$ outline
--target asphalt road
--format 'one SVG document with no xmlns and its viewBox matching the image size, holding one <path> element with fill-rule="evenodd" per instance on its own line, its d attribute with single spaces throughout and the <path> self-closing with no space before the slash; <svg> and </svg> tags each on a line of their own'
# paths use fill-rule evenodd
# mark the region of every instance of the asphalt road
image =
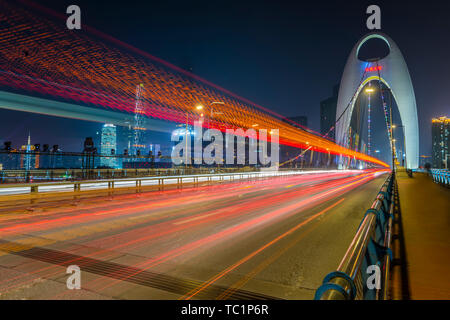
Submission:
<svg viewBox="0 0 450 320">
<path fill-rule="evenodd" d="M 324 276 L 336 268 L 350 243 L 366 209 L 370 206 L 386 176 L 371 172 L 359 173 L 326 173 L 230 182 L 193 188 L 82 200 L 76 203 L 61 202 L 59 206 L 39 206 L 32 211 L 12 208 L 7 212 L 0 213 L 0 299 L 312 299 Z M 65 269 L 70 265 L 77 265 L 81 270 L 81 290 L 68 290 L 66 283 L 69 276 Z"/>
</svg>

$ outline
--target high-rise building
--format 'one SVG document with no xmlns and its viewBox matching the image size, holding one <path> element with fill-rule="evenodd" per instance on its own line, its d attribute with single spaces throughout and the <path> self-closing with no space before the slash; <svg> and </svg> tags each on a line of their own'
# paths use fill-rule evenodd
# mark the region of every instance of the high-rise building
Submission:
<svg viewBox="0 0 450 320">
<path fill-rule="evenodd" d="M 144 87 L 142 83 L 136 87 L 136 97 L 134 115 L 134 124 L 133 128 L 134 132 L 134 139 L 132 147 L 130 151 L 132 155 L 144 154 L 146 147 L 145 140 L 145 136 L 146 130 L 144 113 L 145 115 L 144 102 Z"/>
<path fill-rule="evenodd" d="M 116 154 L 117 149 L 116 134 L 116 126 L 112 124 L 105 124 L 102 129 L 101 140 L 101 155 L 112 155 Z M 100 157 L 100 163 L 102 167 L 117 168 L 117 162 L 115 157 Z"/>
<path fill-rule="evenodd" d="M 28 136 L 27 145 L 22 145 L 20 150 L 26 153 L 22 154 L 21 153 L 20 162 L 20 168 L 22 168 L 26 170 L 31 170 L 37 168 L 39 168 L 39 156 L 38 156 L 34 153 L 35 147 L 34 145 L 31 145 L 31 138 L 30 133 Z"/>
<path fill-rule="evenodd" d="M 320 134 L 324 135 L 328 134 L 327 137 L 335 140 L 335 129 L 334 129 L 336 118 L 337 101 L 338 99 L 339 85 L 335 85 L 333 89 L 333 95 L 330 97 L 320 102 Z M 330 131 L 331 127 L 333 129 Z"/>
<path fill-rule="evenodd" d="M 450 168 L 450 118 L 445 117 L 436 118 L 432 119 L 432 168 Z"/>
</svg>

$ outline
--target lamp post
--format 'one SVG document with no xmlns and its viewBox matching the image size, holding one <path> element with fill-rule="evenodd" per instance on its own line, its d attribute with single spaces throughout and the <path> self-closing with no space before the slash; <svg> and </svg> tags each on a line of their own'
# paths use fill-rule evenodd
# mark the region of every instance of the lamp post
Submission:
<svg viewBox="0 0 450 320">
<path fill-rule="evenodd" d="M 214 101 L 209 104 L 210 114 L 210 116 L 208 120 L 208 129 L 212 128 L 211 127 L 211 122 L 214 115 L 215 114 L 219 115 L 224 113 L 222 112 L 215 112 L 213 106 L 216 105 L 225 105 L 225 103 L 223 102 L 218 101 Z M 220 164 L 218 164 L 218 172 L 220 169 Z"/>
<path fill-rule="evenodd" d="M 405 126 L 403 125 L 396 125 L 394 124 L 391 126 L 392 130 L 396 128 L 402 128 L 403 130 L 403 149 L 406 150 L 406 146 L 405 141 L 406 141 L 405 134 Z M 405 155 L 405 168 L 406 166 L 407 160 L 406 155 L 406 151 L 404 151 Z M 402 153 L 402 160 L 403 158 L 403 151 Z"/>
<path fill-rule="evenodd" d="M 188 157 L 187 153 L 188 147 L 187 137 L 188 125 L 188 117 L 189 113 L 187 111 L 186 114 L 186 118 L 185 135 L 185 151 L 184 149 L 185 155 L 185 169 L 187 169 L 187 163 Z"/>
<path fill-rule="evenodd" d="M 223 112 L 215 112 L 213 108 L 213 106 L 217 104 L 220 105 L 225 105 L 225 103 L 223 102 L 216 101 L 209 104 L 211 105 L 209 105 L 210 111 L 210 117 L 208 123 L 208 128 L 210 128 L 210 123 L 212 119 L 214 114 L 223 114 Z"/>
<path fill-rule="evenodd" d="M 368 96 L 368 151 L 368 155 L 371 155 L 371 95 L 375 90 L 375 89 L 371 87 L 371 86 L 369 81 L 369 86 L 365 91 L 365 92 Z"/>
<path fill-rule="evenodd" d="M 390 127 L 391 148 L 392 158 L 392 169 L 394 173 L 395 171 L 395 139 L 393 134 L 393 130 L 392 105 L 391 105 L 389 109 L 390 111 L 390 119 L 389 123 Z"/>
</svg>

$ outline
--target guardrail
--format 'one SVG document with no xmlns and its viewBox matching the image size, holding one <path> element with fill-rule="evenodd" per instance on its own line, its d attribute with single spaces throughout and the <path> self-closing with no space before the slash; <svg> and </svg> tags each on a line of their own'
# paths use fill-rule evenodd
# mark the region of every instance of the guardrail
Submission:
<svg viewBox="0 0 450 320">
<path fill-rule="evenodd" d="M 179 188 L 182 188 L 184 184 L 190 184 L 197 185 L 201 182 L 206 182 L 211 183 L 217 181 L 221 182 L 226 180 L 231 181 L 242 179 L 251 179 L 280 176 L 319 173 L 342 172 L 342 170 L 335 170 L 325 171 L 320 170 L 316 171 L 268 171 L 246 172 L 215 174 L 192 175 L 172 176 L 147 177 L 143 178 L 117 179 L 111 179 L 84 181 L 36 183 L 19 184 L 11 185 L 0 185 L 0 196 L 4 196 L 26 194 L 35 194 L 40 193 L 81 191 L 106 189 L 111 190 L 119 188 L 135 187 L 138 193 L 141 187 L 150 186 L 158 187 L 158 190 L 164 190 L 165 185 L 175 185 Z"/>
<path fill-rule="evenodd" d="M 431 169 L 430 172 L 434 182 L 441 184 L 445 186 L 450 187 L 450 171 L 447 169 Z"/>
<path fill-rule="evenodd" d="M 394 201 L 395 175 L 393 172 L 386 180 L 371 207 L 366 213 L 351 244 L 348 249 L 337 270 L 328 274 L 324 279 L 322 284 L 317 290 L 315 296 L 315 300 L 370 300 L 387 299 L 389 272 L 392 259 L 392 252 L 390 248 L 391 242 L 391 233 L 394 216 Z M 373 280 L 372 275 L 375 271 L 375 278 L 376 276 L 375 288 L 369 287 L 368 280 Z"/>
<path fill-rule="evenodd" d="M 87 170 L 79 169 L 49 169 L 27 170 L 0 170 L 0 184 L 23 183 L 31 183 L 56 182 L 86 180 L 119 179 L 130 179 L 147 177 L 187 175 L 226 173 L 255 172 L 255 169 L 250 167 L 230 168 L 219 168 L 215 167 L 207 168 L 178 168 L 131 169 L 91 169 Z"/>
<path fill-rule="evenodd" d="M 259 169 L 250 166 L 240 167 L 234 167 L 213 166 L 209 167 L 202 167 L 186 168 L 182 167 L 164 168 L 130 169 L 103 169 L 99 168 L 86 170 L 82 169 L 51 169 L 21 170 L 0 170 L 0 184 L 42 183 L 47 182 L 69 182 L 87 180 L 126 179 L 142 178 L 164 176 L 199 175 L 214 174 L 255 172 Z M 306 168 L 302 169 L 280 168 L 279 171 L 310 170 L 331 170 L 331 168 Z M 266 168 L 260 168 L 263 170 Z"/>
</svg>

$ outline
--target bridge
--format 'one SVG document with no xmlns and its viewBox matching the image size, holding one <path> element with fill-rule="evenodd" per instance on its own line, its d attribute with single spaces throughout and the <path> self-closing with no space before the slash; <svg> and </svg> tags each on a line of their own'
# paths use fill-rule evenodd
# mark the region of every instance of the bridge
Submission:
<svg viewBox="0 0 450 320">
<path fill-rule="evenodd" d="M 36 5 L 26 8 L 0 0 L 0 89 L 0 108 L 132 127 L 134 148 L 123 152 L 98 153 L 88 144 L 82 152 L 61 152 L 57 150 L 41 150 L 28 144 L 24 151 L 6 145 L 0 156 L 5 164 L 0 173 L 0 299 L 290 299 L 368 299 L 449 299 L 450 291 L 446 259 L 449 251 L 448 216 L 450 205 L 448 171 L 418 170 L 418 130 L 417 109 L 411 78 L 400 50 L 389 36 L 375 32 L 361 38 L 350 53 L 341 83 L 334 126 L 336 141 L 309 129 L 193 74 L 89 27 L 77 33 L 67 33 L 59 14 Z M 262 147 L 253 149 L 259 153 L 271 148 L 271 159 L 278 150 L 295 150 L 288 158 L 266 165 L 238 161 L 239 151 L 231 155 L 232 163 L 226 163 L 226 154 L 218 151 L 224 144 L 214 145 L 214 163 L 207 163 L 206 157 L 195 163 L 198 156 L 187 147 L 204 131 L 224 133 L 232 129 L 237 140 L 241 135 L 244 157 L 251 153 L 252 140 Z M 391 165 L 377 158 L 370 146 L 370 134 L 364 142 L 362 129 L 352 125 L 357 102 L 367 90 L 380 96 L 385 117 L 386 135 L 392 161 Z M 186 147 L 181 153 L 168 155 L 144 154 L 145 144 L 140 131 L 172 133 Z M 358 60 L 358 52 L 364 43 L 374 37 L 385 41 L 391 50 L 386 58 L 367 61 Z M 405 168 L 398 161 L 389 95 L 394 98 L 401 120 L 397 125 L 404 128 Z M 27 163 L 32 159 L 74 158 L 79 162 L 70 166 L 18 167 L 17 163 Z M 98 161 L 104 157 L 129 162 L 150 162 L 150 168 L 103 168 Z M 82 271 L 80 290 L 69 290 L 67 286 L 67 267 L 76 266 Z M 369 267 L 380 272 L 378 285 L 369 288 Z M 156 167 L 155 161 L 170 163 L 168 167 Z M 175 164 L 171 162 L 176 155 L 182 162 Z M 292 166 L 300 158 L 302 166 Z"/>
</svg>

